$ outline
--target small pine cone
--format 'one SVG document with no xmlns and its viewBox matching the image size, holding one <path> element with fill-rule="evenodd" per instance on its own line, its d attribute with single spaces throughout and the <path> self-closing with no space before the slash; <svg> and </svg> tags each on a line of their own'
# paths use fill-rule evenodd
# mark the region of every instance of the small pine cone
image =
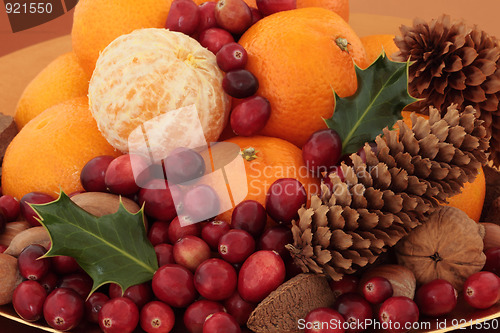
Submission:
<svg viewBox="0 0 500 333">
<path fill-rule="evenodd" d="M 452 22 L 449 16 L 444 15 L 428 23 L 416 18 L 412 27 L 401 26 L 402 36 L 395 37 L 395 42 L 400 51 L 395 54 L 394 59 L 400 61 L 405 61 L 409 60 L 414 62 L 409 68 L 409 91 L 411 95 L 422 100 L 412 104 L 411 108 L 420 112 L 427 113 L 429 106 L 434 106 L 443 113 L 450 104 L 454 103 L 458 105 L 459 110 L 463 110 L 467 106 L 471 106 L 476 109 L 478 117 L 483 120 L 487 133 L 491 138 L 491 158 L 497 166 L 500 163 L 500 46 L 497 39 L 483 31 L 479 30 L 477 26 L 469 27 L 462 21 Z"/>
<path fill-rule="evenodd" d="M 293 244 L 286 245 L 295 261 L 305 272 L 324 273 L 336 280 L 374 262 L 387 248 L 393 246 L 450 197 L 459 193 L 466 182 L 473 181 L 481 165 L 486 163 L 487 157 L 484 151 L 489 147 L 486 132 L 472 107 L 467 107 L 461 114 L 453 104 L 443 116 L 436 108 L 431 108 L 429 120 L 412 113 L 411 129 L 402 121 L 398 121 L 399 132 L 386 130 L 376 138 L 376 153 L 369 145 L 365 145 L 366 163 L 356 154 L 351 154 L 352 166 L 340 165 L 345 178 L 343 182 L 336 174 L 330 175 L 331 189 L 323 183 L 321 196 L 312 196 L 310 207 L 299 209 L 299 221 L 292 221 Z"/>
</svg>

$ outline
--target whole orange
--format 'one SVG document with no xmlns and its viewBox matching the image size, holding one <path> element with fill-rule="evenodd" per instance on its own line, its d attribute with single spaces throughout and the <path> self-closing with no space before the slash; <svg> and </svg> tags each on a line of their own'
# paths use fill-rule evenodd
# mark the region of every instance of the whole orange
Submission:
<svg viewBox="0 0 500 333">
<path fill-rule="evenodd" d="M 319 7 L 331 10 L 335 12 L 341 16 L 347 23 L 349 19 L 349 0 L 297 0 L 297 8 Z"/>
<path fill-rule="evenodd" d="M 273 14 L 260 20 L 246 31 L 239 42 L 248 52 L 248 62 L 246 68 L 256 76 L 259 82 L 258 94 L 268 99 L 271 105 L 271 117 L 261 133 L 263 135 L 282 138 L 301 147 L 313 132 L 326 127 L 323 119 L 331 116 L 334 109 L 334 91 L 341 97 L 350 96 L 357 91 L 357 79 L 353 62 L 364 68 L 368 65 L 364 48 L 356 34 L 340 16 L 332 11 L 321 8 L 302 8 Z"/>
<path fill-rule="evenodd" d="M 72 41 L 73 49 L 77 57 L 80 64 L 90 78 L 100 53 L 111 41 L 120 36 L 141 28 L 160 28 L 164 27 L 172 0 L 143 0 L 139 1 L 133 0 L 81 0 L 75 7 L 72 30 Z"/>
<path fill-rule="evenodd" d="M 50 63 L 26 86 L 16 107 L 15 120 L 19 130 L 32 119 L 49 107 L 60 103 L 67 100 L 82 96 L 86 96 L 88 89 L 88 79 L 84 71 L 79 65 L 76 56 L 72 51 L 61 55 Z"/>
<path fill-rule="evenodd" d="M 34 191 L 38 191 L 56 195 L 63 189 L 67 194 L 76 191 L 83 190 L 80 180 L 80 171 L 90 159 L 100 155 L 108 155 L 117 156 L 121 154 L 112 147 L 108 143 L 100 133 L 88 107 L 87 98 L 77 98 L 56 105 L 46 110 L 32 120 L 21 130 L 8 147 L 3 161 L 2 174 L 2 192 L 20 199 L 24 194 Z"/>
<path fill-rule="evenodd" d="M 376 60 L 381 53 L 383 48 L 388 58 L 392 60 L 392 55 L 399 50 L 394 41 L 395 35 L 381 34 L 383 35 L 373 35 L 365 36 L 360 38 L 366 51 L 369 62 L 372 63 Z"/>
<path fill-rule="evenodd" d="M 309 173 L 303 161 L 301 150 L 294 145 L 282 139 L 262 136 L 246 137 L 239 136 L 223 141 L 233 143 L 239 146 L 245 159 L 246 180 L 248 188 L 248 193 L 245 200 L 255 200 L 265 205 L 267 190 L 273 182 L 281 178 L 294 178 L 300 181 L 305 188 L 309 196 L 320 191 L 320 181 Z M 219 218 L 229 222 L 233 210 L 220 214 Z M 252 148 L 256 153 L 251 155 Z"/>
</svg>

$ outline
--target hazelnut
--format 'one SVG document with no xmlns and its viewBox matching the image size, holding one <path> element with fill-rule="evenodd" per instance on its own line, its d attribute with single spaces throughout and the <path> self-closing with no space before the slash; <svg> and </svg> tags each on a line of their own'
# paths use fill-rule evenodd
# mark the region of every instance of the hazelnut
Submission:
<svg viewBox="0 0 500 333">
<path fill-rule="evenodd" d="M 18 284 L 22 282 L 22 277 L 19 272 L 18 267 L 17 259 L 11 256 L 4 253 L 0 253 L 0 305 L 4 305 L 11 302 L 13 293 Z"/>
<path fill-rule="evenodd" d="M 494 224 L 494 223 L 485 222 L 480 224 L 483 225 L 485 229 L 485 234 L 483 240 L 484 247 L 484 251 L 489 250 L 487 249 L 493 248 L 500 247 L 500 225 Z"/>
<path fill-rule="evenodd" d="M 17 258 L 23 249 L 32 244 L 38 244 L 46 248 L 49 246 L 50 240 L 49 234 L 43 226 L 39 226 L 37 227 L 33 227 L 25 230 L 16 235 L 12 240 L 9 246 L 4 253 L 8 254 Z"/>
<path fill-rule="evenodd" d="M 393 296 L 404 296 L 413 299 L 415 294 L 416 286 L 416 280 L 415 276 L 411 270 L 403 266 L 397 265 L 393 265 L 390 264 L 386 265 L 375 266 L 364 273 L 360 282 L 360 286 L 364 285 L 368 280 L 374 277 L 382 277 L 387 279 L 391 284 L 393 288 Z"/>
</svg>

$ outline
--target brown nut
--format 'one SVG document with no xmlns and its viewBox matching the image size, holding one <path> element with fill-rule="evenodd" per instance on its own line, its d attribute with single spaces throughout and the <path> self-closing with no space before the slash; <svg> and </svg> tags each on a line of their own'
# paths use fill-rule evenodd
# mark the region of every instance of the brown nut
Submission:
<svg viewBox="0 0 500 333">
<path fill-rule="evenodd" d="M 83 209 L 89 213 L 98 217 L 106 215 L 113 214 L 117 212 L 119 207 L 120 196 L 113 194 L 109 193 L 97 192 L 85 192 L 71 197 L 71 200 Z M 141 209 L 134 201 L 124 197 L 121 197 L 122 202 L 124 206 L 130 213 L 136 213 Z"/>
<path fill-rule="evenodd" d="M 0 305 L 4 305 L 11 302 L 13 293 L 18 284 L 22 282 L 22 277 L 19 272 L 18 268 L 17 259 L 11 256 L 4 253 L 0 253 Z"/>
<path fill-rule="evenodd" d="M 370 279 L 374 277 L 381 277 L 385 278 L 390 281 L 393 288 L 393 296 L 404 296 L 413 299 L 414 297 L 416 286 L 416 280 L 415 276 L 412 271 L 407 268 L 403 266 L 397 265 L 380 265 L 372 268 L 365 272 L 360 282 L 360 286 L 362 286 Z"/>
<path fill-rule="evenodd" d="M 18 234 L 24 230 L 28 229 L 30 226 L 29 222 L 23 221 L 18 221 L 14 222 L 11 222 L 6 224 L 5 231 L 1 234 L 0 235 L 0 244 L 8 247 L 10 244 L 12 239 Z"/>
<path fill-rule="evenodd" d="M 27 229 L 21 232 L 16 236 L 12 239 L 11 243 L 4 253 L 8 254 L 17 258 L 21 252 L 28 246 L 32 244 L 37 244 L 41 245 L 47 249 L 50 243 L 50 238 L 48 233 L 43 226 L 38 226 Z"/>
<path fill-rule="evenodd" d="M 483 222 L 485 223 L 480 223 L 484 226 L 485 230 L 485 235 L 483 239 L 484 248 L 484 252 L 485 251 L 492 248 L 500 247 L 500 225 L 494 224 L 495 223 Z"/>
</svg>

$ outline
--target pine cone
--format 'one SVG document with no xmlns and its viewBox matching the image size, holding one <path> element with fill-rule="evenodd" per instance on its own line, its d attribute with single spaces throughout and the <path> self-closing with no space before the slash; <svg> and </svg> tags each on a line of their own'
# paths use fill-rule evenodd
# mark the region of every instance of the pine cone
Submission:
<svg viewBox="0 0 500 333">
<path fill-rule="evenodd" d="M 449 16 L 445 15 L 428 23 L 422 20 L 416 19 L 412 27 L 401 26 L 402 36 L 395 37 L 395 43 L 401 50 L 394 55 L 394 60 L 405 61 L 409 59 L 414 62 L 409 68 L 409 91 L 412 96 L 423 99 L 411 106 L 420 112 L 426 113 L 429 106 L 433 106 L 444 113 L 450 104 L 457 103 L 460 111 L 470 105 L 476 109 L 478 117 L 483 120 L 488 136 L 492 136 L 490 145 L 492 152 L 490 157 L 496 165 L 500 165 L 500 47 L 496 38 L 479 29 L 475 26 L 471 28 L 461 21 L 452 22 Z"/>
<path fill-rule="evenodd" d="M 337 280 L 344 274 L 349 274 L 375 261 L 380 254 L 396 243 L 450 197 L 459 193 L 466 182 L 473 181 L 480 166 L 486 162 L 487 158 L 484 152 L 488 147 L 486 132 L 481 120 L 475 118 L 475 110 L 469 106 L 461 114 L 453 104 L 443 117 L 436 108 L 431 108 L 429 121 L 412 113 L 412 129 L 405 125 L 403 121 L 398 121 L 399 132 L 386 130 L 376 138 L 376 154 L 369 145 L 365 145 L 366 164 L 357 153 L 350 156 L 354 166 L 341 165 L 344 176 L 344 182 L 335 174 L 330 176 L 332 189 L 322 183 L 322 196 L 312 196 L 310 208 L 299 209 L 299 221 L 292 221 L 293 244 L 286 245 L 295 261 L 305 272 L 324 273 Z"/>
</svg>

